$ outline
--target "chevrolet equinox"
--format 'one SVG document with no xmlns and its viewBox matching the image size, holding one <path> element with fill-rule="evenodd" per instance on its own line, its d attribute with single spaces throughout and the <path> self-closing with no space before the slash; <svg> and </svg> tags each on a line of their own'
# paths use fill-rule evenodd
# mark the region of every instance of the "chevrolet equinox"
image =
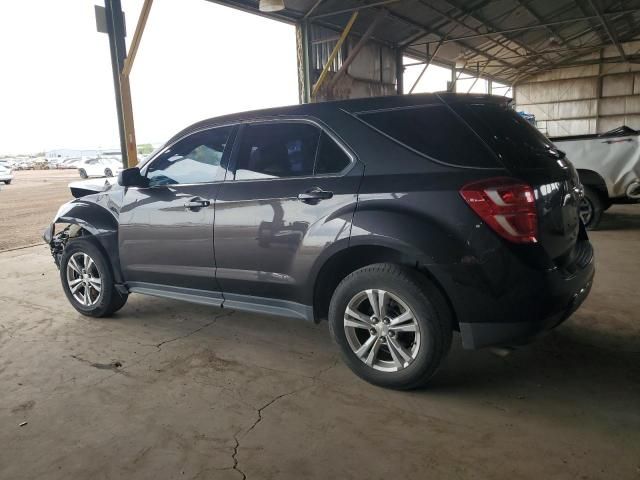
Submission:
<svg viewBox="0 0 640 480">
<path fill-rule="evenodd" d="M 123 307 L 132 292 L 234 309 L 292 317 L 317 322 L 325 319 L 347 365 L 364 380 L 386 387 L 404 389 L 421 386 L 434 374 L 450 347 L 453 331 L 459 331 L 464 348 L 520 345 L 566 320 L 588 296 L 594 274 L 593 251 L 577 209 L 584 192 L 574 168 L 561 151 L 511 109 L 503 98 L 477 95 L 435 94 L 362 99 L 295 106 L 231 115 L 202 121 L 180 132 L 137 167 L 121 171 L 117 184 L 71 188 L 76 199 L 62 206 L 44 235 L 58 266 L 64 292 L 75 309 L 87 316 L 104 317 Z"/>
</svg>

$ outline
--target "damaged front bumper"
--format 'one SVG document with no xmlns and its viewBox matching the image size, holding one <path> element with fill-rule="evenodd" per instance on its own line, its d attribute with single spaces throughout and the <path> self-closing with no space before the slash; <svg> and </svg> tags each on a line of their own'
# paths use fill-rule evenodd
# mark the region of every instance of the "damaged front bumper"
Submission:
<svg viewBox="0 0 640 480">
<path fill-rule="evenodd" d="M 60 267 L 60 260 L 65 247 L 70 238 L 75 237 L 80 229 L 77 225 L 70 225 L 66 227 L 58 233 L 55 232 L 55 224 L 53 223 L 48 226 L 43 233 L 43 240 L 49 245 L 51 253 L 57 266 Z"/>
</svg>

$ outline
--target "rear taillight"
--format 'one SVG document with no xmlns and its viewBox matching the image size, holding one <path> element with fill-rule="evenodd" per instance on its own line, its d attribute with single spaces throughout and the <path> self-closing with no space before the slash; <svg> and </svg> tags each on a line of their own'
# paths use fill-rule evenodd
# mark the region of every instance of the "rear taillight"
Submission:
<svg viewBox="0 0 640 480">
<path fill-rule="evenodd" d="M 488 225 L 497 233 L 504 238 L 515 243 L 537 243 L 537 214 L 534 191 L 531 186 L 510 178 L 501 177 L 469 183 L 460 189 L 460 194 L 467 203 L 482 219 Z"/>
</svg>

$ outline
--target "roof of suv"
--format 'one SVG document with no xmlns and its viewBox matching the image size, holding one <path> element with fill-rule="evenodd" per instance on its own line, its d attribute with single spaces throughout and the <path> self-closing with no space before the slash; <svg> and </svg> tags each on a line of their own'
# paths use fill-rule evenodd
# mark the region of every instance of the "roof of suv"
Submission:
<svg viewBox="0 0 640 480">
<path fill-rule="evenodd" d="M 504 104 L 511 100 L 507 97 L 479 94 L 435 93 L 431 94 L 396 95 L 392 96 L 374 97 L 294 105 L 241 112 L 205 119 L 189 126 L 172 137 L 167 143 L 171 143 L 188 133 L 208 127 L 222 124 L 233 123 L 264 118 L 271 118 L 281 116 L 314 116 L 326 111 L 339 109 L 349 113 L 357 113 L 367 111 L 389 109 L 443 103 L 493 103 Z"/>
</svg>

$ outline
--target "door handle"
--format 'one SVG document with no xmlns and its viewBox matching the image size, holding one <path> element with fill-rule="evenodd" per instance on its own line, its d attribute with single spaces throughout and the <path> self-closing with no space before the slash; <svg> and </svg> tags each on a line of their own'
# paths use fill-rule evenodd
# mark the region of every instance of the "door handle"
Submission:
<svg viewBox="0 0 640 480">
<path fill-rule="evenodd" d="M 197 209 L 210 206 L 210 202 L 206 200 L 194 200 L 196 199 L 189 201 L 184 203 L 184 207 L 187 209 Z"/>
<path fill-rule="evenodd" d="M 323 190 L 318 187 L 313 188 L 302 193 L 298 194 L 298 199 L 307 202 L 312 201 L 316 201 L 333 198 L 333 192 Z"/>
</svg>

